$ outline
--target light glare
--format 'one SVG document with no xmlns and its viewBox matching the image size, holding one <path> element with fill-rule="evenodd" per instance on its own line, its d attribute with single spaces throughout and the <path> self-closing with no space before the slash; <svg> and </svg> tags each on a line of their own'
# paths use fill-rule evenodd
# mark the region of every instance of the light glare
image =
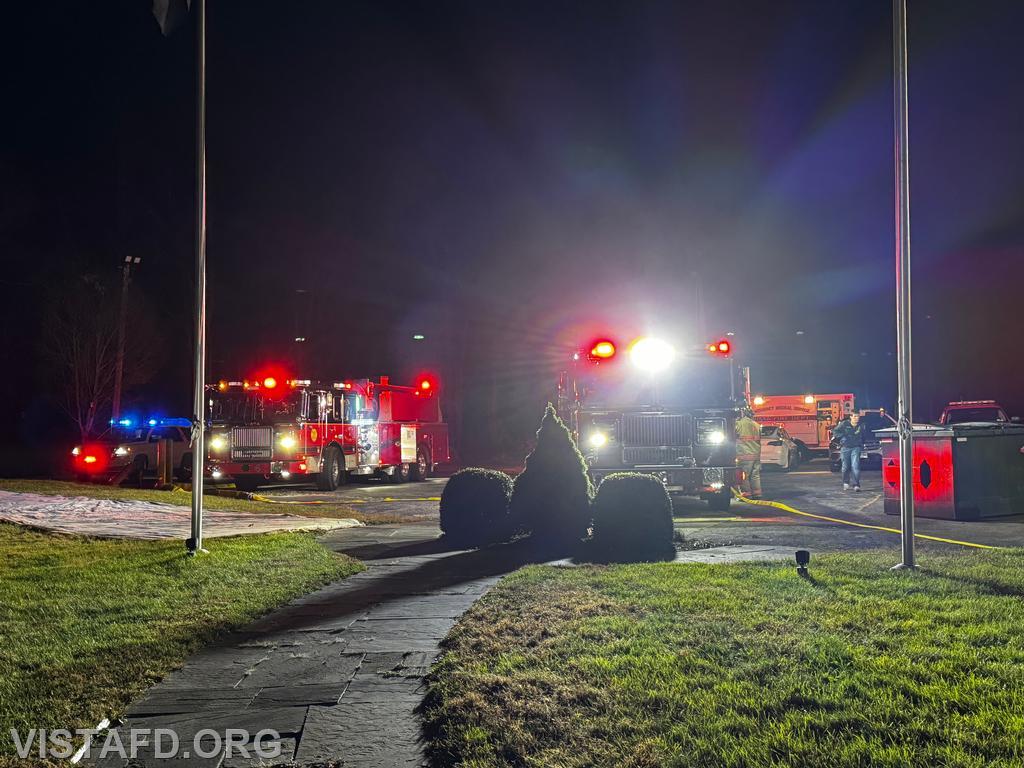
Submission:
<svg viewBox="0 0 1024 768">
<path fill-rule="evenodd" d="M 645 337 L 636 341 L 630 349 L 630 356 L 633 363 L 639 369 L 654 373 L 667 369 L 673 362 L 676 352 L 670 344 L 660 339 Z"/>
</svg>

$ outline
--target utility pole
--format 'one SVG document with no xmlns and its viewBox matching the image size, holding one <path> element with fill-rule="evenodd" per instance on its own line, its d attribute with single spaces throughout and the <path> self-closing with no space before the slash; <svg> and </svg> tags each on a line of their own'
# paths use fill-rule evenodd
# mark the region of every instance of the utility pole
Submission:
<svg viewBox="0 0 1024 768">
<path fill-rule="evenodd" d="M 131 278 L 131 267 L 139 265 L 141 261 L 140 257 L 126 256 L 122 268 L 122 288 L 120 301 L 115 374 L 112 402 L 112 420 L 116 421 L 120 415 L 124 362 L 124 354 L 126 330 L 127 294 Z"/>
<path fill-rule="evenodd" d="M 916 568 L 914 538 L 913 451 L 911 321 L 911 282 L 909 199 L 908 101 L 906 0 L 893 0 L 894 38 L 895 175 L 896 273 L 898 405 L 897 422 L 900 458 L 900 494 L 902 561 L 895 568 L 910 569 Z"/>
<path fill-rule="evenodd" d="M 194 410 L 192 420 L 192 459 L 191 536 L 185 544 L 190 555 L 202 553 L 203 495 L 203 474 L 205 450 L 204 432 L 206 407 L 205 378 L 206 294 L 206 154 L 205 131 L 206 83 L 205 79 L 206 59 L 205 45 L 206 31 L 205 0 L 194 0 L 196 19 L 196 166 L 195 219 L 195 338 L 194 373 Z"/>
</svg>

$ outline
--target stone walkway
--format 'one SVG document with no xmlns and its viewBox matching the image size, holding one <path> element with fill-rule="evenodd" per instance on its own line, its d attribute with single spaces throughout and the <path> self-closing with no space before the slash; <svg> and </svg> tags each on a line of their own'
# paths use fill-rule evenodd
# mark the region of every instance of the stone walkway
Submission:
<svg viewBox="0 0 1024 768">
<path fill-rule="evenodd" d="M 425 691 L 424 679 L 452 625 L 499 577 L 533 559 L 515 546 L 478 551 L 443 551 L 434 525 L 412 524 L 398 527 L 379 526 L 335 532 L 324 538 L 325 545 L 367 561 L 367 570 L 294 601 L 192 658 L 131 706 L 120 730 L 127 745 L 129 729 L 174 729 L 182 749 L 177 759 L 156 759 L 152 746 L 141 748 L 134 763 L 111 755 L 99 760 L 94 752 L 89 762 L 102 766 L 209 766 L 213 768 L 245 768 L 261 764 L 257 758 L 185 755 L 200 730 L 246 729 L 251 735 L 268 728 L 280 733 L 281 756 L 265 764 L 336 765 L 364 768 L 394 768 L 425 765 L 417 711 Z M 769 547 L 726 547 L 678 553 L 680 562 L 722 562 L 791 556 L 791 552 Z"/>
<path fill-rule="evenodd" d="M 170 504 L 132 500 L 119 500 L 58 496 L 0 491 L 0 521 L 7 522 L 64 533 L 103 538 L 162 539 L 185 539 L 191 534 L 190 507 Z M 362 526 L 362 522 L 352 519 L 312 518 L 288 514 L 257 514 L 212 510 L 204 510 L 204 537 L 212 537 L 294 530 L 326 530 Z"/>
</svg>

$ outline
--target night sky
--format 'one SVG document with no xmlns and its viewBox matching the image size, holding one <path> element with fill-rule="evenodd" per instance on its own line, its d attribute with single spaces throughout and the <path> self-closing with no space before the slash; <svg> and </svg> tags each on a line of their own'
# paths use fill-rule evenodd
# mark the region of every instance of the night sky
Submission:
<svg viewBox="0 0 1024 768">
<path fill-rule="evenodd" d="M 448 406 L 466 454 L 517 445 L 533 430 L 558 360 L 588 335 L 654 332 L 680 340 L 701 341 L 695 295 L 703 289 L 705 337 L 730 332 L 759 392 L 854 391 L 864 406 L 894 406 L 895 362 L 891 5 L 887 0 L 848 2 L 479 2 L 229 2 L 208 0 L 209 375 L 245 376 L 264 362 L 286 361 L 302 377 L 388 373 L 401 378 L 429 368 L 446 377 Z M 59 279 L 85 271 L 113 277 L 125 253 L 143 257 L 133 289 L 158 321 L 162 366 L 149 384 L 127 394 L 132 407 L 187 413 L 190 397 L 194 77 L 191 27 L 163 38 L 145 1 L 36 3 L 5 19 L 5 114 L 0 152 L 3 401 L 18 424 L 5 432 L 7 475 L 19 443 L 55 434 L 48 376 L 36 353 L 41 316 Z M 1024 3 L 909 0 L 911 202 L 915 340 L 915 417 L 928 419 L 949 399 L 993 397 L 1023 415 L 1020 290 L 1024 273 L 1024 46 Z"/>
</svg>

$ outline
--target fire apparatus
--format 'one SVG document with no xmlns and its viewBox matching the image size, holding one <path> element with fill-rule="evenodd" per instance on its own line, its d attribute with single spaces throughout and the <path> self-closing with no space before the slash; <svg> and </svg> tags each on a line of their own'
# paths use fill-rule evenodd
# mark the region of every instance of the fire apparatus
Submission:
<svg viewBox="0 0 1024 768">
<path fill-rule="evenodd" d="M 807 458 L 816 453 L 824 454 L 828 453 L 831 431 L 841 420 L 855 412 L 855 396 L 849 392 L 844 394 L 754 395 L 750 400 L 755 420 L 762 425 L 784 427 L 805 453 Z"/>
<path fill-rule="evenodd" d="M 651 474 L 661 479 L 669 491 L 702 497 L 713 509 L 727 510 L 740 476 L 735 460 L 734 426 L 742 403 L 742 387 L 737 388 L 738 372 L 731 355 L 731 344 L 727 339 L 679 355 L 668 341 L 642 336 L 620 351 L 617 339 L 600 338 L 573 354 L 571 363 L 559 378 L 558 407 L 585 457 L 594 482 L 612 472 L 633 471 Z"/>
<path fill-rule="evenodd" d="M 437 464 L 449 461 L 448 425 L 442 421 L 435 380 L 424 376 L 416 386 L 393 385 L 385 375 L 378 380 L 358 379 L 321 383 L 269 374 L 250 380 L 218 382 L 210 388 L 210 432 L 207 445 L 206 473 L 214 480 L 231 479 L 240 490 L 252 490 L 263 484 L 306 476 L 315 481 L 319 490 L 334 490 L 351 476 L 376 475 L 394 483 L 425 480 Z"/>
</svg>

